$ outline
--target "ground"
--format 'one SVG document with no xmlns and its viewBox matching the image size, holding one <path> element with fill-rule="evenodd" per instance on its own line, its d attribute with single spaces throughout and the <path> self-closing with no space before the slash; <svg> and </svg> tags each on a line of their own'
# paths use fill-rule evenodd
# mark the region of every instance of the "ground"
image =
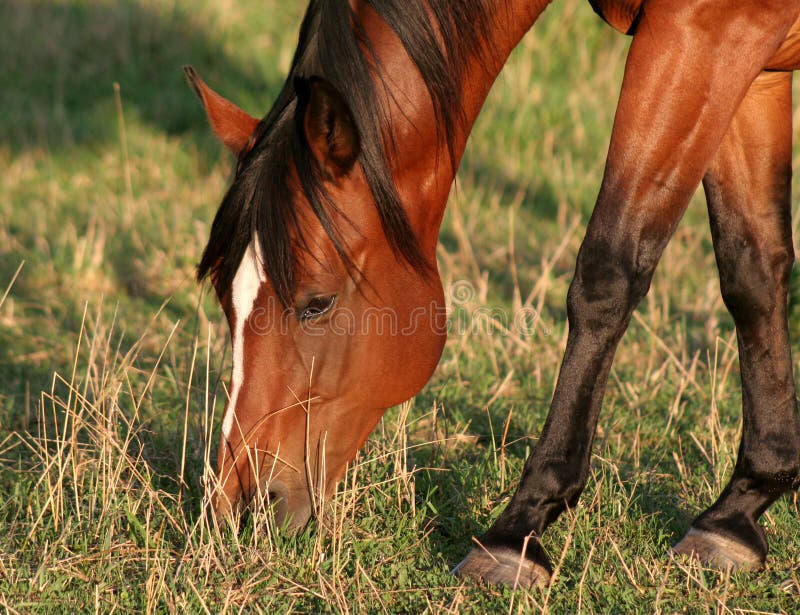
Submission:
<svg viewBox="0 0 800 615">
<path fill-rule="evenodd" d="M 735 333 L 719 295 L 703 199 L 693 201 L 620 348 L 607 392 L 588 485 L 577 508 L 556 522 L 543 541 L 557 569 L 550 589 L 526 592 L 465 584 L 448 573 L 509 498 L 524 460 L 542 426 L 566 337 L 565 297 L 580 240 L 598 189 L 628 40 L 601 23 L 587 3 L 565 0 L 551 8 L 514 54 L 493 91 L 471 139 L 447 213 L 439 247 L 440 265 L 453 312 L 449 342 L 434 378 L 413 401 L 389 411 L 354 464 L 322 521 L 293 537 L 275 531 L 267 518 L 254 518 L 238 533 L 214 526 L 204 509 L 203 484 L 212 467 L 230 360 L 227 327 L 207 285 L 196 285 L 193 273 L 232 167 L 232 159 L 210 136 L 201 109 L 184 81 L 181 66 L 191 62 L 210 84 L 258 116 L 276 95 L 291 58 L 303 6 L 276 0 L 199 1 L 8 0 L 0 5 L 0 352 L 0 603 L 11 612 L 387 611 L 392 612 L 703 612 L 796 610 L 800 595 L 798 499 L 782 498 L 763 519 L 772 547 L 766 571 L 728 575 L 666 557 L 695 514 L 714 500 L 732 470 L 740 427 L 740 393 Z"/>
</svg>

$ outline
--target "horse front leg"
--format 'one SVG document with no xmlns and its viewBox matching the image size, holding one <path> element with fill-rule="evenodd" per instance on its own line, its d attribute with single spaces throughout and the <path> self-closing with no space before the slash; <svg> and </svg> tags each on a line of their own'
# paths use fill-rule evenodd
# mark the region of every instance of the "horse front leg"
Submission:
<svg viewBox="0 0 800 615">
<path fill-rule="evenodd" d="M 736 324 L 742 385 L 743 427 L 737 462 L 731 480 L 716 503 L 694 521 L 688 533 L 673 551 L 694 555 L 705 563 L 723 567 L 746 568 L 761 567 L 767 555 L 767 539 L 757 520 L 770 504 L 800 482 L 800 418 L 798 414 L 787 323 L 787 294 L 794 257 L 791 223 L 791 183 L 792 143 L 791 73 L 764 73 L 755 81 L 741 105 L 703 181 L 707 199 L 723 298 Z"/>
<path fill-rule="evenodd" d="M 727 0 L 687 3 L 683 0 L 650 0 L 645 7 L 628 56 L 602 187 L 577 259 L 576 272 L 568 294 L 569 339 L 551 406 L 540 438 L 524 467 L 520 483 L 510 503 L 455 572 L 492 583 L 525 586 L 549 582 L 551 566 L 537 539 L 564 509 L 576 503 L 587 479 L 593 437 L 613 356 L 635 307 L 649 289 L 651 276 L 667 242 L 710 163 L 747 89 L 777 48 L 799 12 L 800 2 L 781 0 L 739 2 L 734 9 Z"/>
</svg>

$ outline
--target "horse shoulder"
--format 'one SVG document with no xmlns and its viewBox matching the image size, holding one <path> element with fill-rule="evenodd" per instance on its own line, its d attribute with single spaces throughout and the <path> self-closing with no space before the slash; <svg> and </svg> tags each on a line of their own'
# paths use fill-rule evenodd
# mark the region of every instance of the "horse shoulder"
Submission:
<svg viewBox="0 0 800 615">
<path fill-rule="evenodd" d="M 641 11 L 644 0 L 588 0 L 595 12 L 607 23 L 620 32 L 626 34 L 633 34 Z M 787 35 L 783 43 L 765 68 L 769 70 L 800 70 L 800 14 Z"/>
</svg>

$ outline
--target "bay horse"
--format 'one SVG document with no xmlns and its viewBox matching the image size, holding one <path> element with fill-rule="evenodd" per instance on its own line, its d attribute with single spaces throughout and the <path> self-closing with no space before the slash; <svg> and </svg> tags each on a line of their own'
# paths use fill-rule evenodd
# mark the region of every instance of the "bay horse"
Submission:
<svg viewBox="0 0 800 615">
<path fill-rule="evenodd" d="M 444 300 L 435 254 L 444 207 L 473 122 L 508 55 L 549 4 L 549 0 L 312 0 L 303 19 L 290 72 L 271 110 L 259 121 L 211 90 L 190 67 L 185 70 L 218 138 L 239 157 L 235 176 L 218 210 L 198 269 L 199 280 L 209 276 L 231 328 L 233 359 L 229 396 L 223 419 L 213 510 L 224 518 L 256 499 L 271 502 L 288 525 L 303 526 L 336 483 L 385 410 L 415 395 L 435 369 L 445 341 Z M 769 547 L 757 519 L 779 497 L 800 485 L 800 430 L 787 325 L 787 288 L 794 257 L 790 220 L 792 71 L 800 67 L 800 0 L 589 0 L 596 11 L 615 28 L 632 36 L 602 183 L 579 253 L 567 300 L 569 335 L 549 414 L 510 503 L 454 572 L 491 583 L 529 586 L 548 582 L 552 571 L 538 538 L 567 507 L 575 506 L 587 479 L 592 443 L 613 356 L 637 304 L 646 295 L 656 264 L 699 183 L 705 188 L 722 295 L 737 328 L 743 397 L 743 431 L 733 476 L 717 501 L 698 517 L 674 550 L 716 567 L 755 568 L 763 565 Z M 393 319 L 390 332 L 366 325 L 377 317 Z"/>
</svg>

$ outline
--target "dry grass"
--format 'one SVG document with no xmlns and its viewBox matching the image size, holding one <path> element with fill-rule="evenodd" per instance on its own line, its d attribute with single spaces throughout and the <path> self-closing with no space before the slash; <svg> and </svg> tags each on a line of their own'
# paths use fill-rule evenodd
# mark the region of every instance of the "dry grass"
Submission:
<svg viewBox="0 0 800 615">
<path fill-rule="evenodd" d="M 227 332 L 215 303 L 193 281 L 193 269 L 230 170 L 230 160 L 210 138 L 178 67 L 191 60 L 215 85 L 256 113 L 264 109 L 288 63 L 301 6 L 288 10 L 278 3 L 144 2 L 119 3 L 14 2 L 0 11 L 0 74 L 12 84 L 0 96 L 9 117 L 0 121 L 0 533 L 0 605 L 9 612 L 320 612 L 793 612 L 800 599 L 797 498 L 781 500 L 763 520 L 774 549 L 766 572 L 728 576 L 664 556 L 695 514 L 714 499 L 732 470 L 740 427 L 738 370 L 734 331 L 720 299 L 701 199 L 692 204 L 619 351 L 607 393 L 588 486 L 579 506 L 556 523 L 544 540 L 556 568 L 556 581 L 547 591 L 530 593 L 466 585 L 447 574 L 506 501 L 546 413 L 566 335 L 564 299 L 587 216 L 596 194 L 628 40 L 599 25 L 587 5 L 571 0 L 551 9 L 511 60 L 475 129 L 442 230 L 439 259 L 453 310 L 452 331 L 439 370 L 416 400 L 388 412 L 315 525 L 295 537 L 276 530 L 267 510 L 255 513 L 238 533 L 214 524 L 205 501 L 228 367 Z M 26 52 L 6 44 L 5 27 L 35 42 Z M 24 81 L 24 70 L 48 76 Z"/>
</svg>

